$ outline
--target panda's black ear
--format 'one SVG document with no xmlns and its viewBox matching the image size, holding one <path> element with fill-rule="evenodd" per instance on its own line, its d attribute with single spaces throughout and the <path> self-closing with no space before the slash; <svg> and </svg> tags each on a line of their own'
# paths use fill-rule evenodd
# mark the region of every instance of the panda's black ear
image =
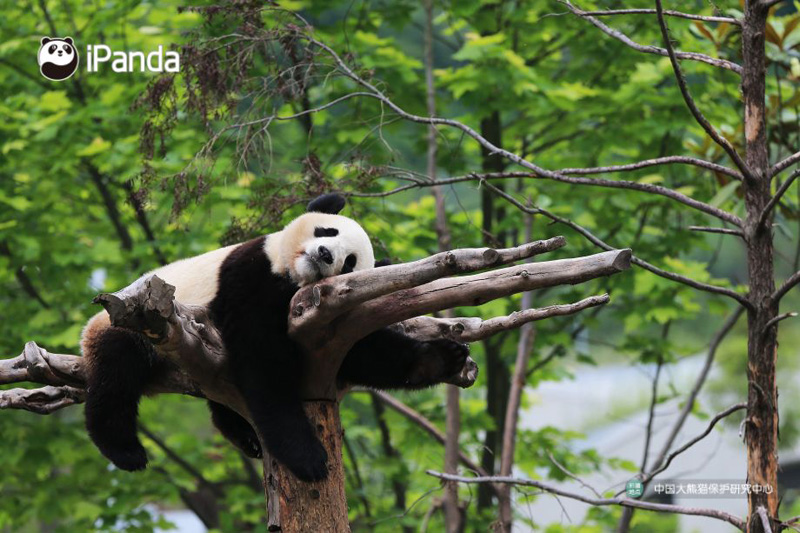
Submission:
<svg viewBox="0 0 800 533">
<path fill-rule="evenodd" d="M 345 197 L 337 193 L 332 193 L 319 196 L 310 202 L 307 207 L 307 212 L 317 212 L 329 214 L 338 214 L 344 207 L 346 203 Z"/>
<path fill-rule="evenodd" d="M 375 261 L 375 265 L 374 265 L 376 268 L 391 265 L 392 263 L 391 259 L 387 258 Z"/>
<path fill-rule="evenodd" d="M 51 41 L 52 39 L 48 37 L 43 37 L 41 40 L 41 45 L 44 45 Z"/>
<path fill-rule="evenodd" d="M 67 37 L 63 40 L 66 42 L 71 45 L 73 45 L 73 39 L 71 37 Z"/>
</svg>

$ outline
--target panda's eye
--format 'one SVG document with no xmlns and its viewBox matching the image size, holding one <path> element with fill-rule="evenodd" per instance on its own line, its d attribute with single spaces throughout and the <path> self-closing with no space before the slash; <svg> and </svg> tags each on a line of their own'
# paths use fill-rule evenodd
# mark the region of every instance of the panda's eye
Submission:
<svg viewBox="0 0 800 533">
<path fill-rule="evenodd" d="M 327 237 L 333 237 L 338 236 L 339 230 L 335 228 L 316 227 L 314 230 L 314 238 Z"/>
<path fill-rule="evenodd" d="M 357 258 L 355 254 L 350 254 L 345 258 L 344 265 L 342 269 L 342 274 L 353 272 L 354 269 L 357 263 Z"/>
<path fill-rule="evenodd" d="M 57 45 L 53 44 L 48 47 L 48 53 L 52 54 L 56 52 L 57 48 Z"/>
<path fill-rule="evenodd" d="M 64 45 L 63 48 L 64 52 L 68 55 L 71 55 L 72 51 L 72 47 L 69 45 Z"/>
</svg>

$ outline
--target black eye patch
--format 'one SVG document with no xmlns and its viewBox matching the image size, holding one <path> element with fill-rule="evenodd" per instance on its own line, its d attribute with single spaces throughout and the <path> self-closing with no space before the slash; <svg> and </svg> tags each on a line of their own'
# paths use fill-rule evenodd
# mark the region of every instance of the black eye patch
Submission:
<svg viewBox="0 0 800 533">
<path fill-rule="evenodd" d="M 344 265 L 341 272 L 343 274 L 353 272 L 354 269 L 357 263 L 357 258 L 355 254 L 349 254 L 344 261 Z"/>
<path fill-rule="evenodd" d="M 316 227 L 314 231 L 314 237 L 333 237 L 338 236 L 339 230 L 335 228 L 330 228 Z"/>
</svg>

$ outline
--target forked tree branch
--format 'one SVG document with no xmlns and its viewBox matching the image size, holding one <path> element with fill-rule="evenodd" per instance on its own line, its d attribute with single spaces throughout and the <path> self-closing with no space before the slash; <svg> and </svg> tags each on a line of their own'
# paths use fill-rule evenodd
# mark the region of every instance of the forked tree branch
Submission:
<svg viewBox="0 0 800 533">
<path fill-rule="evenodd" d="M 670 55 L 666 49 L 648 45 L 639 44 L 623 33 L 606 25 L 598 19 L 592 16 L 587 12 L 582 10 L 567 0 L 558 0 L 562 3 L 574 14 L 588 21 L 603 32 L 617 40 L 638 51 L 663 56 Z M 714 66 L 723 68 L 741 74 L 742 72 L 742 67 L 735 63 L 727 60 L 715 58 L 703 54 L 691 52 L 676 52 L 676 56 L 680 59 L 692 60 L 702 62 Z"/>
<path fill-rule="evenodd" d="M 669 57 L 680 91 L 687 106 L 697 122 L 706 132 L 729 156 L 745 177 L 754 178 L 752 171 L 728 140 L 714 128 L 698 108 L 692 97 L 678 61 L 679 57 L 672 45 L 667 24 L 664 15 L 661 0 L 656 0 L 656 6 L 657 16 L 665 48 Z"/>
<path fill-rule="evenodd" d="M 741 21 L 737 19 L 729 17 L 700 15 L 693 14 L 669 10 L 664 10 L 664 14 L 672 17 L 718 23 L 729 23 L 741 26 Z M 635 14 L 656 14 L 656 9 L 622 9 L 619 10 L 581 11 L 581 16 L 611 16 Z"/>
<path fill-rule="evenodd" d="M 575 283 L 627 269 L 630 250 L 613 251 L 588 257 L 529 264 L 495 270 L 476 275 L 440 279 L 444 276 L 505 264 L 558 248 L 566 244 L 562 236 L 506 249 L 464 249 L 438 254 L 420 261 L 329 278 L 299 291 L 295 298 L 290 319 L 292 334 L 311 356 L 324 356 L 306 377 L 308 397 L 321 399 L 331 392 L 342 359 L 354 342 L 381 327 L 456 305 L 473 305 L 535 288 L 567 283 Z M 228 372 L 228 359 L 219 335 L 205 307 L 185 305 L 174 300 L 174 288 L 152 274 L 115 293 L 101 295 L 95 299 L 107 309 L 111 324 L 145 334 L 164 358 L 167 369 L 147 390 L 147 394 L 176 393 L 205 397 L 228 406 L 249 419 L 246 407 Z M 45 413 L 82 401 L 87 369 L 82 357 L 50 353 L 29 342 L 22 353 L 14 358 L 0 361 L 0 384 L 27 382 L 47 385 L 41 389 L 0 391 L 0 408 L 19 408 Z M 461 342 L 482 338 L 499 331 L 518 327 L 528 321 L 575 312 L 608 301 L 602 296 L 567 305 L 527 311 L 481 322 L 471 318 L 455 319 L 447 324 L 448 337 L 459 338 L 455 332 L 463 326 Z M 452 376 L 449 382 L 465 387 L 474 384 L 477 373 L 475 362 L 469 359 L 460 373 Z M 416 338 L 437 339 L 433 324 L 443 331 L 435 319 L 419 319 L 430 327 L 408 333 Z M 300 303 L 311 306 L 298 312 Z"/>
<path fill-rule="evenodd" d="M 622 497 L 606 498 L 600 498 L 592 497 L 562 489 L 554 485 L 534 480 L 499 476 L 477 477 L 468 477 L 441 473 L 428 469 L 427 474 L 442 480 L 470 484 L 507 484 L 533 487 L 554 495 L 568 498 L 583 502 L 593 506 L 619 506 L 668 513 L 710 517 L 730 523 L 740 530 L 744 531 L 744 520 L 721 510 L 687 507 L 677 505 L 657 503 Z"/>
</svg>

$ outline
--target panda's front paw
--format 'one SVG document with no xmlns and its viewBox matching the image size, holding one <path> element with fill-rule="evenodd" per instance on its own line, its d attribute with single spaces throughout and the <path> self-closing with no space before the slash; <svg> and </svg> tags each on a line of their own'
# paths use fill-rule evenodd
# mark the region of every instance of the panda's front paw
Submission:
<svg viewBox="0 0 800 533">
<path fill-rule="evenodd" d="M 419 362 L 410 379 L 410 384 L 414 386 L 427 386 L 447 381 L 452 376 L 461 372 L 464 367 L 469 355 L 469 346 L 446 339 L 438 339 L 422 343 Z"/>
</svg>

